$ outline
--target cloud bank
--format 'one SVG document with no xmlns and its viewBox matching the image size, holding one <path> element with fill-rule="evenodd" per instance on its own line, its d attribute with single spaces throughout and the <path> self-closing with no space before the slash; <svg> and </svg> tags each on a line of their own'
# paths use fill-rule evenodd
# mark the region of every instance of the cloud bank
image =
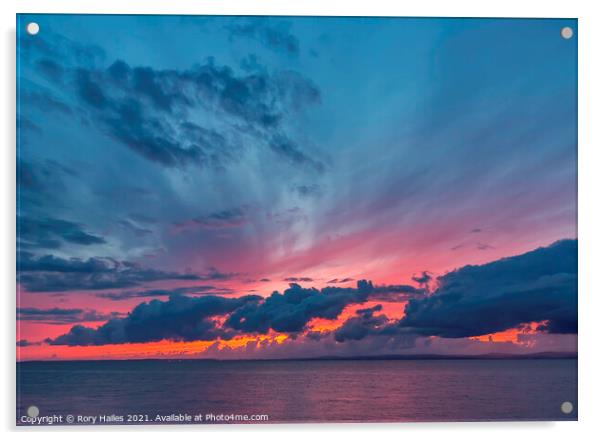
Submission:
<svg viewBox="0 0 602 440">
<path fill-rule="evenodd" d="M 438 278 L 439 286 L 433 293 L 410 286 L 374 286 L 371 281 L 360 280 L 355 288 L 327 287 L 322 289 L 304 288 L 293 282 L 283 293 L 275 292 L 266 298 L 255 295 L 227 298 L 211 295 L 195 298 L 174 294 L 166 301 L 154 300 L 137 306 L 124 318 L 112 319 L 96 329 L 75 325 L 70 332 L 48 342 L 55 345 L 99 345 L 113 343 L 158 341 L 164 339 L 179 341 L 229 339 L 236 335 L 250 335 L 267 334 L 272 331 L 296 337 L 309 330 L 308 323 L 315 318 L 335 320 L 349 304 L 361 304 L 369 300 L 406 301 L 405 314 L 400 320 L 391 320 L 383 314 L 381 304 L 359 310 L 334 330 L 322 334 L 308 333 L 309 339 L 318 340 L 332 335 L 337 344 L 377 337 L 407 343 L 419 337 L 432 336 L 447 338 L 462 338 L 479 336 L 519 327 L 525 323 L 544 322 L 537 330 L 544 333 L 573 334 L 577 332 L 577 259 L 577 240 L 563 240 L 544 248 L 479 266 L 466 266 Z"/>
</svg>

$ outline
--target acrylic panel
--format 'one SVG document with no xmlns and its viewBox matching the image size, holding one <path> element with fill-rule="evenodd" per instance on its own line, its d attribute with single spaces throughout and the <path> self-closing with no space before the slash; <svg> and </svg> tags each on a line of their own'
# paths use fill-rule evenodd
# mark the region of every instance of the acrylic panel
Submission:
<svg viewBox="0 0 602 440">
<path fill-rule="evenodd" d="M 494 421 L 577 420 L 577 19 L 547 19 L 86 15 L 21 14 L 17 18 L 17 425 L 84 424 Z"/>
</svg>

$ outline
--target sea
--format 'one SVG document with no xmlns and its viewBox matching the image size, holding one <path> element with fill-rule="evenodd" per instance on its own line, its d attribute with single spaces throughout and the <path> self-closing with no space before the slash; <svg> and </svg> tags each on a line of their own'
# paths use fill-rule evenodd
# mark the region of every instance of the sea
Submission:
<svg viewBox="0 0 602 440">
<path fill-rule="evenodd" d="M 237 361 L 181 360 L 69 361 L 17 362 L 17 425 L 216 423 L 278 423 L 528 421 L 577 420 L 577 359 L 441 359 L 403 360 L 285 360 Z"/>
</svg>

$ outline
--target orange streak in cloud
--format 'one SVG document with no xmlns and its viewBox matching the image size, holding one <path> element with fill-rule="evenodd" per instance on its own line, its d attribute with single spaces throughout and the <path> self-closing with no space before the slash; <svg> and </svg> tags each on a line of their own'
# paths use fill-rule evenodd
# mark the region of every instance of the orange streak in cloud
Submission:
<svg viewBox="0 0 602 440">
<path fill-rule="evenodd" d="M 355 316 L 357 310 L 369 308 L 379 305 L 382 305 L 382 310 L 375 312 L 375 315 L 385 314 L 390 319 L 399 319 L 403 317 L 405 306 L 407 302 L 394 302 L 372 301 L 368 301 L 361 304 L 352 304 L 345 307 L 339 316 L 335 319 L 331 320 L 320 318 L 313 318 L 308 324 L 309 331 L 325 332 L 332 331 L 341 326 L 346 320 Z"/>
</svg>

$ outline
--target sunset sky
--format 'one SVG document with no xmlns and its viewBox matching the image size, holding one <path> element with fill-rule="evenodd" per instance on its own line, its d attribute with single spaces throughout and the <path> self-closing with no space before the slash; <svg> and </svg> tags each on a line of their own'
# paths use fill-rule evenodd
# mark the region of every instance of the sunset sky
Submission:
<svg viewBox="0 0 602 440">
<path fill-rule="evenodd" d="M 576 350 L 577 316 L 576 156 L 577 20 L 307 18 L 20 15 L 18 21 L 18 160 L 17 351 L 19 360 L 174 357 L 252 358 L 434 353 L 451 354 L 519 353 Z M 27 35 L 25 25 L 33 20 L 41 25 L 39 35 Z M 576 30 L 570 41 L 559 36 L 564 25 Z"/>
</svg>

